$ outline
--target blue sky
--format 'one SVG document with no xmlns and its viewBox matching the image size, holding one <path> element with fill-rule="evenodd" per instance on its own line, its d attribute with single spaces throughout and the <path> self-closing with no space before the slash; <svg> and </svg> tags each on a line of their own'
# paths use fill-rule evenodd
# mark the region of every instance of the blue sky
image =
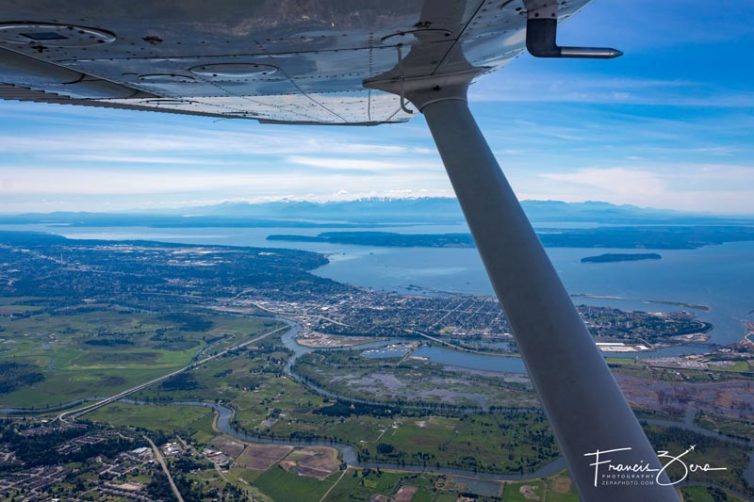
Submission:
<svg viewBox="0 0 754 502">
<path fill-rule="evenodd" d="M 469 95 L 472 109 L 519 197 L 526 199 L 594 200 L 705 212 L 754 214 L 754 66 L 751 62 L 754 45 L 754 1 L 705 1 L 595 0 L 559 30 L 559 41 L 569 45 L 605 45 L 622 49 L 626 55 L 613 61 L 537 60 L 526 55 L 474 85 Z M 0 102 L 0 212 L 71 210 L 105 211 L 209 204 L 227 200 L 259 201 L 285 198 L 323 200 L 378 196 L 452 195 L 451 189 L 422 116 L 406 124 L 364 128 L 260 125 L 250 121 L 234 121 L 150 113 L 86 109 L 64 106 Z"/>
</svg>

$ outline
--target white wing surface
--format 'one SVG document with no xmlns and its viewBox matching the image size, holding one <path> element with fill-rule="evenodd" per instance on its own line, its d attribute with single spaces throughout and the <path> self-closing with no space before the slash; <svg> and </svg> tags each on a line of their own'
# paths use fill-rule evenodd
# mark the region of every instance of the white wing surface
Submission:
<svg viewBox="0 0 754 502">
<path fill-rule="evenodd" d="M 527 15 L 522 0 L 327 0 L 197 1 L 99 0 L 95 2 L 40 0 L 0 0 L 0 98 L 250 119 L 269 122 L 363 125 L 405 121 L 411 116 L 401 108 L 399 96 L 364 87 L 364 82 L 385 74 L 405 77 L 438 76 L 467 70 L 470 64 L 481 74 L 500 67 L 523 51 Z M 566 17 L 586 1 L 568 0 L 559 6 L 559 17 Z"/>
</svg>

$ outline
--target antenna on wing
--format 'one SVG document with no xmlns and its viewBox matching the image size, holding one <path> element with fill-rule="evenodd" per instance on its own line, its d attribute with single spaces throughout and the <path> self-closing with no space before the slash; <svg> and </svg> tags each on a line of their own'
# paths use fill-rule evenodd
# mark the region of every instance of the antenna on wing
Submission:
<svg viewBox="0 0 754 502">
<path fill-rule="evenodd" d="M 557 1 L 549 0 L 530 0 L 525 2 L 527 13 L 526 46 L 530 54 L 536 57 L 553 58 L 587 58 L 608 59 L 622 56 L 622 52 L 616 49 L 610 48 L 578 47 L 558 46 L 556 40 L 558 20 L 557 15 Z"/>
</svg>

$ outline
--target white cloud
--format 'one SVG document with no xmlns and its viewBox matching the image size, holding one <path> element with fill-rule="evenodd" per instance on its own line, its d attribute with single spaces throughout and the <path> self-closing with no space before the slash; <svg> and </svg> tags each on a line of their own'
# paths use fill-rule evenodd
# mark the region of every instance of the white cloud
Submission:
<svg viewBox="0 0 754 502">
<path fill-rule="evenodd" d="M 317 169 L 310 170 L 285 166 L 276 166 L 274 170 L 218 171 L 203 169 L 183 170 L 179 173 L 128 168 L 89 169 L 73 168 L 60 169 L 40 167 L 17 166 L 0 168 L 0 193 L 4 198 L 0 211 L 13 211 L 21 199 L 36 200 L 40 197 L 80 197 L 138 196 L 147 195 L 157 199 L 174 194 L 193 194 L 198 197 L 220 200 L 240 197 L 246 199 L 262 197 L 280 198 L 295 194 L 317 197 L 330 196 L 338 192 L 342 194 L 381 193 L 414 193 L 426 190 L 435 193 L 448 193 L 449 184 L 441 167 L 433 173 L 405 172 L 394 170 L 375 176 L 368 172 L 352 174 L 342 172 L 336 169 L 328 172 Z"/>
<path fill-rule="evenodd" d="M 542 173 L 535 176 L 546 183 L 527 180 L 521 182 L 527 194 L 535 198 L 555 198 L 568 201 L 604 200 L 615 203 L 694 211 L 752 214 L 754 209 L 754 167 L 710 164 L 692 165 L 650 165 L 642 164 L 642 168 L 630 166 L 606 168 L 590 167 L 568 172 L 554 172 Z"/>
<path fill-rule="evenodd" d="M 396 144 L 382 137 L 371 144 L 363 140 L 369 136 L 341 130 L 330 132 L 314 127 L 293 127 L 278 129 L 272 126 L 261 130 L 251 124 L 248 130 L 222 130 L 197 127 L 182 127 L 172 128 L 170 134 L 160 130 L 150 130 L 148 126 L 141 130 L 124 130 L 116 124 L 103 122 L 98 131 L 85 134 L 58 132 L 52 130 L 36 131 L 32 135 L 25 131 L 6 131 L 0 138 L 0 150 L 6 153 L 48 153 L 57 155 L 61 153 L 120 152 L 124 154 L 164 152 L 171 152 L 192 155 L 199 153 L 245 155 L 276 155 L 317 153 L 367 155 L 402 155 L 408 153 L 428 153 L 424 150 L 411 149 L 408 145 Z"/>
<path fill-rule="evenodd" d="M 124 154 L 118 155 L 96 154 L 61 154 L 56 156 L 58 161 L 73 161 L 95 163 L 102 165 L 107 165 L 111 163 L 129 164 L 172 165 L 206 165 L 207 161 L 202 159 L 173 156 L 156 156 L 128 155 Z"/>
<path fill-rule="evenodd" d="M 592 168 L 585 168 L 573 172 L 563 173 L 541 173 L 541 177 L 553 181 L 585 186 L 591 189 L 596 189 L 612 197 L 628 198 L 639 195 L 643 197 L 656 196 L 662 192 L 664 188 L 663 183 L 657 173 L 649 171 L 625 168 L 612 168 L 608 169 Z"/>
<path fill-rule="evenodd" d="M 418 162 L 397 158 L 393 159 L 375 160 L 353 158 L 329 157 L 307 156 L 287 156 L 286 161 L 293 164 L 320 168 L 322 169 L 345 170 L 361 170 L 377 172 L 389 170 L 402 169 L 429 169 L 442 170 L 442 165 L 438 162 Z"/>
<path fill-rule="evenodd" d="M 469 97 L 472 102 L 526 102 L 626 104 L 676 106 L 686 107 L 733 108 L 754 106 L 754 92 L 715 87 L 703 82 L 697 82 L 686 80 L 668 80 L 645 78 L 608 77 L 592 75 L 564 74 L 554 70 L 538 70 L 532 71 L 505 72 L 484 78 L 470 88 Z"/>
</svg>

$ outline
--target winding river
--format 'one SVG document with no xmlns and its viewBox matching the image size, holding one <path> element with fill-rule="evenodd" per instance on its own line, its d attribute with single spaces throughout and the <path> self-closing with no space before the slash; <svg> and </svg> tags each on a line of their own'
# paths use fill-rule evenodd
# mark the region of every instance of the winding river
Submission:
<svg viewBox="0 0 754 502">
<path fill-rule="evenodd" d="M 218 431 L 243 441 L 267 444 L 327 446 L 339 449 L 344 462 L 353 467 L 391 469 L 415 473 L 423 472 L 453 475 L 482 480 L 519 481 L 553 476 L 567 467 L 562 456 L 531 472 L 518 474 L 479 472 L 448 468 L 413 465 L 402 465 L 384 462 L 362 462 L 355 447 L 347 444 L 313 439 L 278 439 L 252 434 L 236 429 L 233 425 L 234 410 L 221 404 L 193 401 L 172 404 L 203 406 L 212 408 L 216 414 L 215 427 Z M 746 447 L 752 447 L 752 442 L 730 437 L 701 428 L 693 422 L 693 410 L 690 411 L 682 422 L 658 419 L 647 419 L 647 423 L 668 427 L 677 427 L 720 440 Z M 316 350 L 296 343 L 296 338 L 299 332 L 299 326 L 292 321 L 284 320 L 291 328 L 281 338 L 283 344 L 294 353 L 285 364 L 284 371 L 290 378 L 302 381 L 291 369 L 298 358 Z M 341 396 L 306 382 L 307 388 L 326 396 L 352 402 L 385 405 L 385 403 L 376 403 Z M 754 452 L 753 450 L 743 477 L 749 485 L 754 486 Z M 395 340 L 385 340 L 378 342 L 371 342 L 354 347 L 359 349 L 378 348 L 395 342 Z M 333 348 L 325 350 L 342 350 Z"/>
<path fill-rule="evenodd" d="M 386 462 L 365 462 L 360 459 L 356 448 L 349 444 L 318 439 L 276 438 L 253 434 L 237 429 L 232 422 L 236 411 L 225 405 L 211 402 L 193 400 L 172 402 L 164 404 L 184 406 L 198 406 L 210 408 L 216 413 L 213 428 L 217 431 L 245 442 L 294 446 L 322 446 L 336 448 L 340 453 L 343 462 L 353 467 L 364 468 L 379 468 L 385 470 L 397 470 L 402 472 L 444 474 L 472 479 L 492 481 L 523 481 L 552 476 L 566 468 L 564 459 L 559 457 L 534 471 L 525 473 L 508 473 L 478 472 L 442 467 L 415 465 L 403 465 Z M 281 338 L 283 345 L 294 353 L 283 366 L 285 374 L 318 394 L 332 398 L 355 403 L 386 406 L 386 403 L 366 401 L 339 395 L 302 380 L 292 369 L 298 358 L 316 350 L 296 343 L 296 338 L 300 330 L 299 325 L 292 321 L 279 318 L 291 328 Z M 742 446 L 751 446 L 753 442 L 729 437 L 702 428 L 693 423 L 693 413 L 689 413 L 683 422 L 657 419 L 648 419 L 647 423 L 669 427 L 677 427 L 710 437 Z M 45 409 L 1 408 L 0 412 L 5 414 L 28 415 L 37 415 L 70 408 L 88 401 L 103 399 L 98 397 L 80 399 Z M 742 477 L 754 487 L 754 450 Z M 359 349 L 378 348 L 396 342 L 392 339 L 366 343 L 353 347 Z M 119 401 L 132 404 L 154 404 L 138 400 L 124 398 Z M 426 407 L 415 406 L 411 408 L 427 409 Z M 338 348 L 326 349 L 327 350 L 343 350 Z M 468 409 L 471 413 L 479 409 Z"/>
<path fill-rule="evenodd" d="M 234 410 L 224 405 L 205 401 L 177 401 L 166 404 L 177 406 L 197 406 L 211 408 L 215 413 L 213 428 L 217 431 L 245 442 L 264 444 L 274 444 L 290 446 L 319 446 L 335 448 L 340 452 L 342 460 L 351 467 L 390 470 L 396 470 L 412 473 L 422 473 L 445 474 L 474 479 L 500 481 L 516 481 L 534 479 L 552 476 L 562 471 L 566 466 L 563 458 L 559 457 L 532 472 L 515 474 L 511 473 L 479 472 L 442 467 L 411 465 L 404 465 L 386 462 L 365 462 L 360 459 L 356 448 L 349 444 L 318 439 L 304 439 L 290 438 L 282 439 L 248 433 L 238 429 L 233 424 Z M 155 404 L 143 401 L 130 399 L 124 399 L 120 401 L 130 404 Z"/>
</svg>

